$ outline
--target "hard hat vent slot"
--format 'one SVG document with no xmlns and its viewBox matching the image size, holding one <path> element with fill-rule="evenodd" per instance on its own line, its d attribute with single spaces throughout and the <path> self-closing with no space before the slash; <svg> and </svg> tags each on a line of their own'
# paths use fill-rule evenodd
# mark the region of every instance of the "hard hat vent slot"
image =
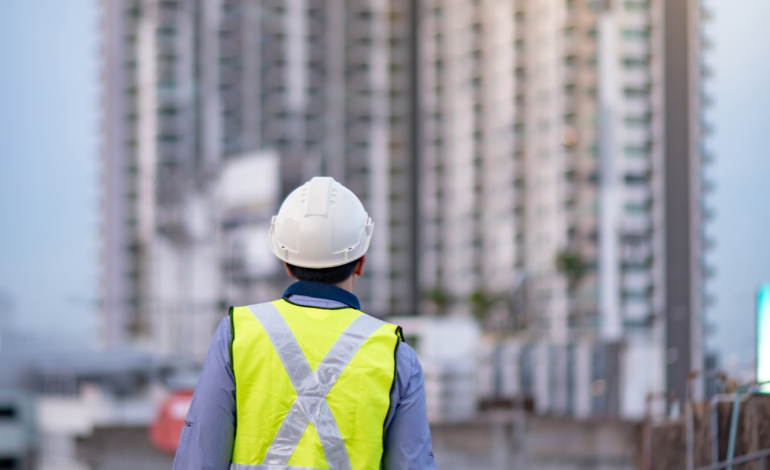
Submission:
<svg viewBox="0 0 770 470">
<path fill-rule="evenodd" d="M 319 216 L 328 217 L 328 212 L 331 194 L 331 184 L 334 179 L 327 177 L 317 177 L 312 179 L 308 185 L 309 187 L 304 201 L 300 201 L 305 204 L 305 216 Z"/>
</svg>

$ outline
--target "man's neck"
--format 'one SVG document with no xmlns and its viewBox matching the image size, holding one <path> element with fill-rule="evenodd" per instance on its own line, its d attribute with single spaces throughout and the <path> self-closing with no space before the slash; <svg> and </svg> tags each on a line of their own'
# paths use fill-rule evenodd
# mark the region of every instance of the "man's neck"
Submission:
<svg viewBox="0 0 770 470">
<path fill-rule="evenodd" d="M 349 277 L 349 278 L 342 282 L 337 284 L 333 284 L 334 286 L 342 289 L 352 293 L 353 287 L 353 286 L 355 282 L 356 275 L 354 274 Z"/>
</svg>

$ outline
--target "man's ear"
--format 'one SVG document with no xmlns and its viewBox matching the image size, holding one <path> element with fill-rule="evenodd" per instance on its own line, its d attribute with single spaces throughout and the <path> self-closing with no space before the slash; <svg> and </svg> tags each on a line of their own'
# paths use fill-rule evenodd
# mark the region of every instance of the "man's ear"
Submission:
<svg viewBox="0 0 770 470">
<path fill-rule="evenodd" d="M 283 262 L 284 266 L 286 270 L 287 274 L 290 278 L 294 278 L 293 274 L 292 274 L 291 270 L 286 262 Z"/>
<path fill-rule="evenodd" d="M 366 255 L 363 255 L 359 260 L 357 264 L 355 269 L 354 274 L 358 276 L 361 276 L 363 272 L 364 265 L 366 261 Z"/>
</svg>

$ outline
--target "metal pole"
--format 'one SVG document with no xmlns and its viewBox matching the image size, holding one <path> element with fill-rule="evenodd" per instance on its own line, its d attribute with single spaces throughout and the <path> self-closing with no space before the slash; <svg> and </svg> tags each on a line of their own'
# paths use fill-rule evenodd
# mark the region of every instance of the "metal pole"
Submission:
<svg viewBox="0 0 770 470">
<path fill-rule="evenodd" d="M 643 470 L 652 470 L 652 454 L 651 450 L 652 446 L 651 439 L 652 441 L 652 417 L 651 404 L 653 397 L 653 393 L 648 393 L 646 397 L 646 402 L 645 417 L 643 423 Z"/>
<path fill-rule="evenodd" d="M 717 396 L 714 396 L 711 401 L 712 412 L 711 421 L 711 428 L 712 450 L 712 464 L 715 464 L 719 462 L 719 444 L 718 413 L 718 403 Z"/>
<path fill-rule="evenodd" d="M 770 454 L 770 448 L 761 451 L 752 453 L 737 457 L 731 462 L 724 462 L 699 468 L 695 470 L 721 470 L 733 465 L 737 465 L 746 463 L 756 461 L 767 458 Z"/>
<path fill-rule="evenodd" d="M 732 462 L 734 457 L 736 436 L 737 436 L 738 419 L 739 415 L 740 405 L 741 388 L 739 387 L 735 393 L 735 397 L 732 412 L 731 422 L 728 445 L 728 451 L 726 461 L 730 463 L 726 470 L 732 470 Z"/>
<path fill-rule="evenodd" d="M 686 462 L 687 470 L 694 470 L 694 424 L 692 390 L 692 380 L 697 377 L 698 372 L 692 370 L 688 375 L 686 383 L 685 408 L 686 430 Z"/>
<path fill-rule="evenodd" d="M 688 392 L 688 396 L 685 402 L 686 432 L 686 466 L 687 470 L 694 470 L 694 442 L 693 436 L 694 432 L 693 429 L 694 425 L 693 420 L 693 406 L 689 396 L 689 390 Z M 687 384 L 687 388 L 689 388 L 689 381 Z"/>
</svg>

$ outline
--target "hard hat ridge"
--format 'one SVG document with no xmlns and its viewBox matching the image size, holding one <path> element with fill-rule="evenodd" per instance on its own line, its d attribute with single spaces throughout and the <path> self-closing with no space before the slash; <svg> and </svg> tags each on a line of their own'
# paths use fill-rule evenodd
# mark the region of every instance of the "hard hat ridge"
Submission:
<svg viewBox="0 0 770 470">
<path fill-rule="evenodd" d="M 342 265 L 359 258 L 365 254 L 369 246 L 374 225 L 365 210 L 360 200 L 348 189 L 330 177 L 315 177 L 308 182 L 296 189 L 285 199 L 277 215 L 273 217 L 270 232 L 270 244 L 272 252 L 283 261 L 296 266 L 319 269 Z"/>
</svg>

